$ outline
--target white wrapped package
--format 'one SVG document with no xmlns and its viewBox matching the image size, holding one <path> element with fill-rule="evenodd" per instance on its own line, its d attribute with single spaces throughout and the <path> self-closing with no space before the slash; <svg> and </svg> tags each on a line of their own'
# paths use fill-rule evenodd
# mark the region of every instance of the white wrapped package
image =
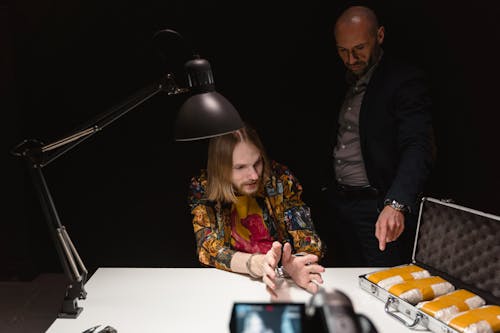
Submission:
<svg viewBox="0 0 500 333">
<path fill-rule="evenodd" d="M 434 300 L 421 302 L 417 304 L 417 308 L 421 309 L 424 312 L 444 322 L 448 321 L 451 317 L 459 313 L 472 309 L 478 308 L 486 304 L 485 303 L 484 299 L 464 289 L 460 289 L 448 294 L 435 298 Z"/>
<path fill-rule="evenodd" d="M 399 284 L 393 285 L 389 290 L 390 293 L 403 299 L 412 304 L 417 304 L 418 302 L 431 300 L 437 297 L 451 292 L 455 289 L 452 284 L 438 276 L 434 276 L 427 278 L 407 281 Z"/>
<path fill-rule="evenodd" d="M 428 271 L 416 265 L 410 264 L 410 265 L 394 267 L 389 269 L 384 270 L 369 274 L 366 277 L 368 280 L 374 283 L 387 290 L 394 285 L 407 281 L 416 279 L 420 279 L 430 277 L 430 275 Z"/>
<path fill-rule="evenodd" d="M 493 333 L 500 332 L 500 306 L 494 305 L 487 305 L 479 308 L 466 311 L 453 316 L 447 323 L 450 326 L 460 332 L 469 333 Z"/>
</svg>

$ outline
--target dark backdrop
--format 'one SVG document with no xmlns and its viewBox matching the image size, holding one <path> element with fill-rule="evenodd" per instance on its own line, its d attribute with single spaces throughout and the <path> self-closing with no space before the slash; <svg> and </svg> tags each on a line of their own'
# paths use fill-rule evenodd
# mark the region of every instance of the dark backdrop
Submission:
<svg viewBox="0 0 500 333">
<path fill-rule="evenodd" d="M 181 85 L 186 84 L 182 64 L 187 58 L 187 50 L 175 38 L 164 43 L 167 59 L 159 58 L 150 37 L 159 29 L 174 28 L 212 65 L 217 89 L 233 103 L 244 118 L 259 130 L 271 157 L 291 167 L 304 185 L 306 199 L 318 224 L 328 225 L 328 211 L 318 209 L 320 200 L 319 190 L 323 182 L 318 171 L 328 163 L 326 145 L 331 116 L 343 71 L 335 53 L 331 31 L 332 22 L 345 1 L 322 1 L 293 4 L 287 1 L 134 1 L 16 0 L 14 5 L 0 5 L 2 144 L 3 213 L 0 245 L 1 279 L 30 278 L 41 272 L 60 271 L 59 264 L 38 202 L 23 163 L 9 155 L 9 150 L 25 138 L 35 138 L 51 142 L 106 110 L 166 72 L 173 72 Z M 61 217 L 90 271 L 102 266 L 183 267 L 198 266 L 190 217 L 186 205 L 188 178 L 205 164 L 206 142 L 177 143 L 173 141 L 173 124 L 183 97 L 157 96 L 45 168 L 46 177 Z M 497 174 L 500 164 L 495 156 L 499 145 L 497 90 L 500 27 L 498 6 L 495 1 L 444 2 L 420 1 L 372 1 L 386 27 L 385 50 L 407 59 L 428 72 L 435 101 L 434 118 L 438 158 L 425 194 L 440 198 L 453 198 L 457 203 L 495 214 L 500 214 L 497 190 L 500 184 Z"/>
</svg>

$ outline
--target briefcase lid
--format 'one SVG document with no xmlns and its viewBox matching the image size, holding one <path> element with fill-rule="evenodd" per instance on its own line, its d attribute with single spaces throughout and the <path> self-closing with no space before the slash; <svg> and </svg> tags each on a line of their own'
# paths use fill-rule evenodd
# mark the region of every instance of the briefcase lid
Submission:
<svg viewBox="0 0 500 333">
<path fill-rule="evenodd" d="M 421 200 L 414 248 L 412 259 L 413 263 L 429 269 L 432 273 L 441 276 L 451 282 L 458 288 L 465 288 L 483 297 L 490 303 L 500 305 L 500 217 L 437 199 L 426 197 Z"/>
</svg>

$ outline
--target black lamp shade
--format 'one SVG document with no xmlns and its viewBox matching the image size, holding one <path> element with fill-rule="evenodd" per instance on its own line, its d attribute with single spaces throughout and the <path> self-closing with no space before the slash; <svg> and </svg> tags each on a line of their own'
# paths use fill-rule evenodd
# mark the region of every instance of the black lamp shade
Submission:
<svg viewBox="0 0 500 333">
<path fill-rule="evenodd" d="M 175 141 L 187 141 L 208 138 L 226 134 L 238 130 L 244 126 L 243 122 L 233 105 L 224 97 L 215 91 L 212 91 L 194 95 L 187 99 L 181 107 L 178 114 L 175 127 Z"/>
</svg>

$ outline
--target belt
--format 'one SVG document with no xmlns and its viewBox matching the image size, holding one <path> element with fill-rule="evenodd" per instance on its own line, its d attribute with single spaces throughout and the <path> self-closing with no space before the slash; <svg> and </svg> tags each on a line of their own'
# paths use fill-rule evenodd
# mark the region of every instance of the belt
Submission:
<svg viewBox="0 0 500 333">
<path fill-rule="evenodd" d="M 338 183 L 334 185 L 334 189 L 335 194 L 339 197 L 354 199 L 360 199 L 377 198 L 379 195 L 379 190 L 376 188 L 369 185 L 365 186 L 351 186 Z"/>
</svg>

